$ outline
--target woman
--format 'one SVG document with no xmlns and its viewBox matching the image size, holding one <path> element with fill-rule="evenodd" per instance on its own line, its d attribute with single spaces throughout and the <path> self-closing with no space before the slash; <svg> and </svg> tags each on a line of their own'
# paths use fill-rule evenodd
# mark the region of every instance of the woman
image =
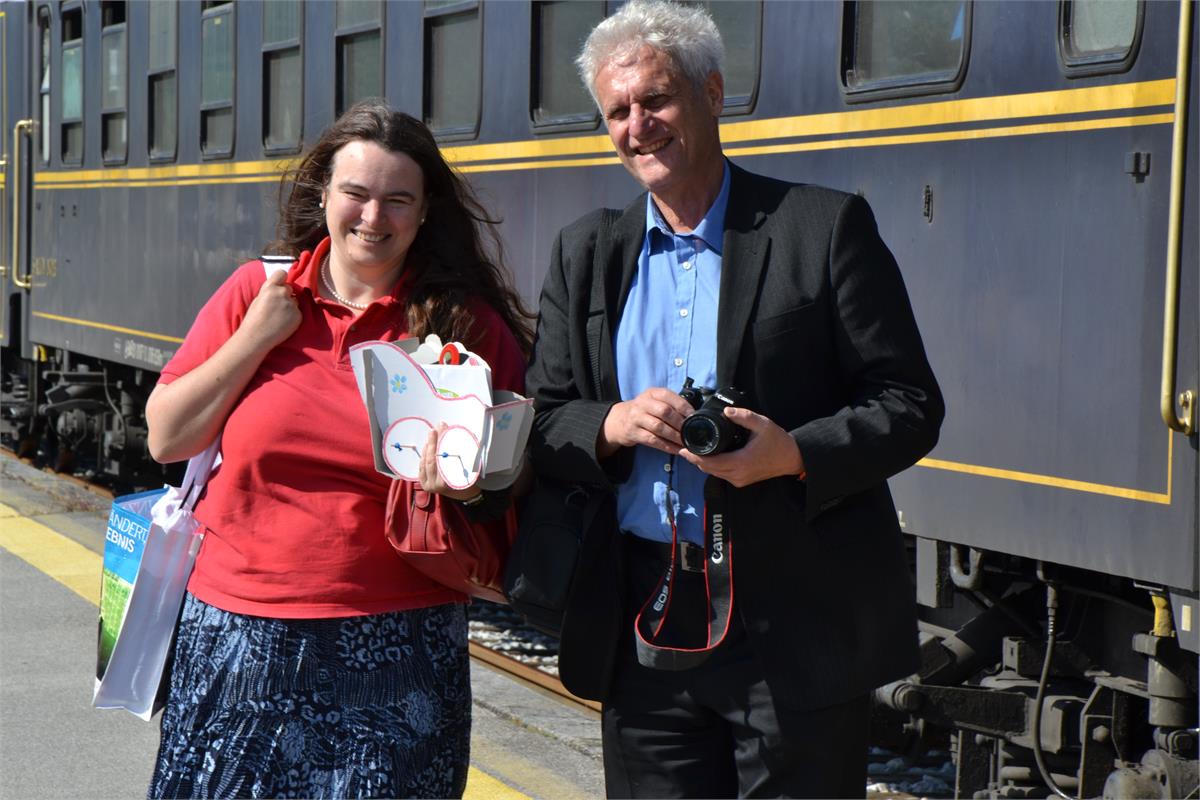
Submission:
<svg viewBox="0 0 1200 800">
<path fill-rule="evenodd" d="M 207 529 L 182 612 L 160 748 L 149 796 L 460 797 L 468 766 L 470 700 L 464 597 L 411 569 L 392 551 L 384 535 L 385 502 L 391 480 L 375 470 L 368 424 L 347 354 L 354 343 L 437 333 L 446 341 L 461 341 L 491 364 L 494 387 L 521 392 L 530 337 L 528 315 L 481 242 L 481 223 L 499 254 L 496 232 L 465 184 L 446 164 L 423 124 L 373 100 L 352 107 L 326 132 L 281 187 L 280 250 L 298 258 L 288 271 L 266 278 L 263 262 L 243 264 L 205 305 L 176 356 L 167 364 L 147 406 L 150 453 L 162 463 L 189 458 L 221 434 L 223 457 L 194 513 Z M 434 466 L 435 434 L 423 453 L 422 488 L 476 509 L 482 498 L 478 489 L 453 490 L 445 485 Z"/>
</svg>

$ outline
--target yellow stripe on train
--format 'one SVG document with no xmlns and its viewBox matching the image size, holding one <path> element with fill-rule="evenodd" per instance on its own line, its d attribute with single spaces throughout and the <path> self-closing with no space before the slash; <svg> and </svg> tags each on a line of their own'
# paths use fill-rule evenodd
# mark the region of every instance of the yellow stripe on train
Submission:
<svg viewBox="0 0 1200 800">
<path fill-rule="evenodd" d="M 744 155 L 889 145 L 1079 131 L 1088 129 L 1170 123 L 1175 119 L 1172 113 L 1087 120 L 1048 121 L 1035 125 L 1010 125 L 911 134 L 912 129 L 931 128 L 1118 111 L 1136 111 L 1173 105 L 1176 80 L 1168 79 L 1103 86 L 923 103 L 899 106 L 726 123 L 721 126 L 722 142 L 739 146 L 729 152 Z M 270 183 L 297 162 L 292 159 L 91 170 L 40 171 L 34 177 L 36 189 L 178 186 L 217 183 Z M 584 136 L 443 147 L 445 158 L 463 172 L 508 171 L 541 168 L 573 168 L 618 164 L 606 135 Z M 842 136 L 817 142 L 782 143 L 777 140 Z M 856 134 L 889 132 L 893 135 L 853 139 Z"/>
</svg>

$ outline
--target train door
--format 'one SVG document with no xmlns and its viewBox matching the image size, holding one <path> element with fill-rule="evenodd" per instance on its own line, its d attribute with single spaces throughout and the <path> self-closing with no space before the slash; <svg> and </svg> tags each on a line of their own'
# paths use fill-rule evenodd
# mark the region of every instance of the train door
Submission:
<svg viewBox="0 0 1200 800">
<path fill-rule="evenodd" d="M 47 17 L 44 27 L 44 37 L 39 38 L 38 26 L 32 24 L 32 5 L 6 4 L 0 7 L 0 63 L 4 72 L 0 87 L 0 183 L 3 195 L 0 206 L 0 343 L 6 348 L 18 348 L 13 354 L 28 359 L 30 346 L 25 332 L 28 326 L 29 292 L 32 287 L 29 252 L 24 243 L 27 238 L 29 211 L 32 195 L 34 159 L 31 154 L 35 121 L 27 116 L 31 96 L 37 96 L 37 84 L 31 86 L 31 77 L 47 78 L 49 22 Z"/>
<path fill-rule="evenodd" d="M 11 308 L 15 302 L 12 264 L 10 260 L 10 219 L 12 206 L 13 180 L 11 176 L 11 159 L 6 135 L 12 116 L 9 98 L 15 98 L 24 85 L 24 61 L 16 55 L 16 45 L 22 40 L 20 23 L 16 17 L 25 10 L 11 8 L 0 9 L 0 68 L 4 72 L 0 80 L 0 189 L 2 196 L 0 203 L 0 344 L 8 348 L 13 342 L 15 331 L 10 330 Z"/>
</svg>

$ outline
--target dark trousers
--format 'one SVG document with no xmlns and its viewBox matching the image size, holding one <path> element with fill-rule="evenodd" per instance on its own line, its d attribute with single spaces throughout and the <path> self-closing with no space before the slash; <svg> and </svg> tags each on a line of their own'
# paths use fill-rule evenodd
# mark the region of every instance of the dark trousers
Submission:
<svg viewBox="0 0 1200 800">
<path fill-rule="evenodd" d="M 655 589 L 667 562 L 658 549 L 626 535 L 625 566 L 629 620 L 624 631 L 610 698 L 603 711 L 602 728 L 606 792 L 612 798 L 830 797 L 865 797 L 869 703 L 866 695 L 832 706 L 815 709 L 791 709 L 775 701 L 736 612 L 725 642 L 703 663 L 691 669 L 673 672 L 644 668 L 638 663 L 634 646 L 633 616 Z M 703 644 L 707 613 L 703 574 L 678 571 L 663 642 L 694 648 Z"/>
</svg>

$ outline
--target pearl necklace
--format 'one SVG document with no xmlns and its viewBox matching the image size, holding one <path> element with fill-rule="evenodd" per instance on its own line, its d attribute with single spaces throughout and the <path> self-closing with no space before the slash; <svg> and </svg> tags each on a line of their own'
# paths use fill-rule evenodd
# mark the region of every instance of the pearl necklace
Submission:
<svg viewBox="0 0 1200 800">
<path fill-rule="evenodd" d="M 344 306 L 357 310 L 365 310 L 369 305 L 369 303 L 358 303 L 352 302 L 340 295 L 333 286 L 329 273 L 329 267 L 328 254 L 322 261 L 320 272 L 320 276 L 324 287 L 335 300 Z"/>
</svg>

